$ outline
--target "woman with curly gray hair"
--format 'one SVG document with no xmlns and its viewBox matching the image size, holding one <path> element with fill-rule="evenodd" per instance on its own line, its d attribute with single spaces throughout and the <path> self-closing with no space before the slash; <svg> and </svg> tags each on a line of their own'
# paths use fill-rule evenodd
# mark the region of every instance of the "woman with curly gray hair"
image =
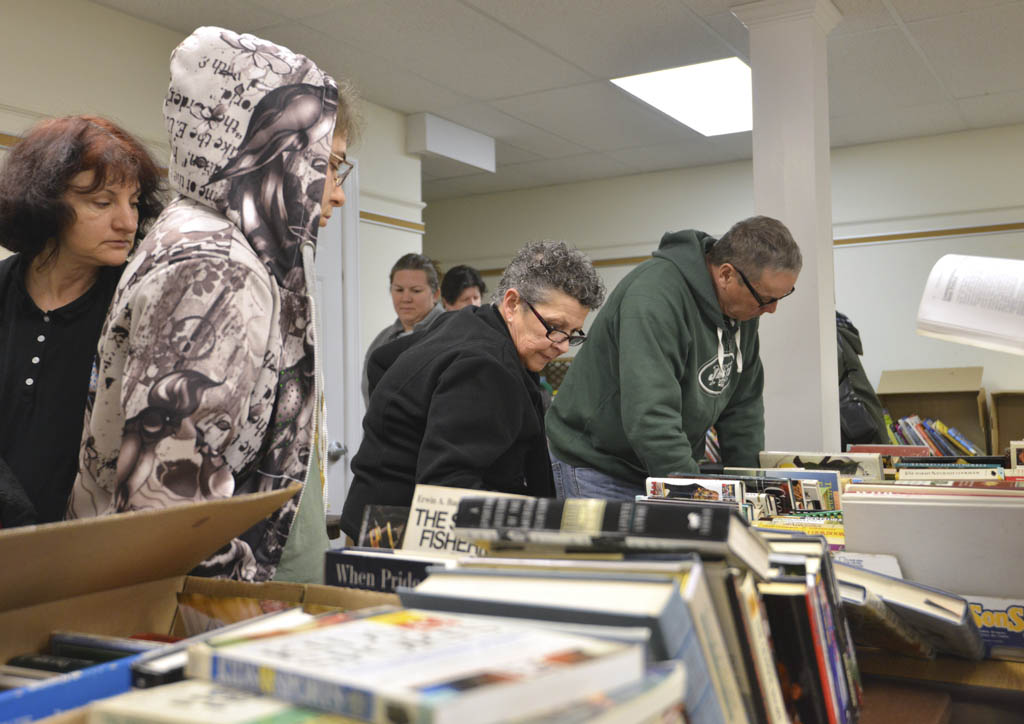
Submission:
<svg viewBox="0 0 1024 724">
<path fill-rule="evenodd" d="M 410 506 L 415 485 L 421 483 L 551 497 L 555 493 L 548 453 L 537 373 L 549 362 L 585 340 L 582 327 L 588 313 L 603 302 L 605 289 L 591 263 L 581 252 L 560 241 L 532 242 L 519 251 L 505 270 L 491 304 L 447 313 L 428 328 L 381 347 L 371 357 L 369 368 L 371 395 L 364 423 L 364 439 L 352 463 L 354 477 L 342 515 L 341 527 L 353 540 L 357 537 L 366 504 Z"/>
</svg>

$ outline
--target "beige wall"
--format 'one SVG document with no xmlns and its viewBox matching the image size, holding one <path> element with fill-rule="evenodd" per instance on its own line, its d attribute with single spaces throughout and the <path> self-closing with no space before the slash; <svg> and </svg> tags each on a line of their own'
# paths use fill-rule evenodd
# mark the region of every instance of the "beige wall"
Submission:
<svg viewBox="0 0 1024 724">
<path fill-rule="evenodd" d="M 501 267 L 525 241 L 541 238 L 566 238 L 598 259 L 649 254 L 664 231 L 696 227 L 717 235 L 753 210 L 751 163 L 742 162 L 433 202 L 426 208 L 425 252 L 447 264 L 468 263 L 484 268 Z M 833 221 L 836 238 L 966 227 L 1024 221 L 1024 187 L 1019 174 L 1024 165 L 1024 127 L 1020 125 L 837 149 L 832 152 Z M 986 368 L 985 383 L 990 390 L 1024 389 L 1024 377 L 1017 357 L 919 337 L 914 332 L 917 307 L 928 271 L 941 254 L 954 251 L 989 256 L 1024 257 L 1024 232 L 1008 232 L 885 244 L 838 246 L 835 253 L 837 306 L 860 327 L 865 347 L 864 365 L 875 384 L 882 370 L 981 364 Z M 608 285 L 614 285 L 631 267 L 619 266 L 600 269 Z M 771 323 L 785 324 L 785 303 Z"/>
<path fill-rule="evenodd" d="M 142 139 L 162 164 L 168 158 L 161 108 L 168 81 L 168 58 L 183 35 L 84 0 L 2 0 L 0 7 L 0 66 L 5 72 L 0 87 L 0 133 L 18 136 L 42 117 L 90 112 L 111 118 Z M 349 153 L 360 161 L 361 210 L 413 223 L 421 222 L 420 158 L 404 153 L 404 115 L 367 102 L 363 107 L 366 123 L 361 142 Z M 360 278 L 362 282 L 361 329 L 365 345 L 379 329 L 395 318 L 386 286 L 387 271 L 398 255 L 423 248 L 421 233 L 365 222 L 360 224 Z"/>
</svg>

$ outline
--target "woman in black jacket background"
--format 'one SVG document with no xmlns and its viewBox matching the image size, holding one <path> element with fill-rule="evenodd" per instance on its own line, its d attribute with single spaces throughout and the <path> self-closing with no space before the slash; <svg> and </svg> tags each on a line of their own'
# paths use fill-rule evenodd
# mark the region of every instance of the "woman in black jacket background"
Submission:
<svg viewBox="0 0 1024 724">
<path fill-rule="evenodd" d="M 352 463 L 354 479 L 343 509 L 341 528 L 353 539 L 357 538 L 365 504 L 409 506 L 417 483 L 553 497 L 554 493 L 537 374 L 545 365 L 585 339 L 581 328 L 588 313 L 603 303 L 604 287 L 588 258 L 563 242 L 532 242 L 519 251 L 504 272 L 492 303 L 442 315 L 429 329 L 377 349 L 370 364 L 372 393 L 364 422 L 364 439 Z"/>
</svg>

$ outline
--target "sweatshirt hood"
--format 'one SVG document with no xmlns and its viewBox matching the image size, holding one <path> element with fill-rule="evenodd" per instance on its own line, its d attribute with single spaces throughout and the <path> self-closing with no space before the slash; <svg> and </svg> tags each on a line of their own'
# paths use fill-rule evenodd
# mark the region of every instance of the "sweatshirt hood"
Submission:
<svg viewBox="0 0 1024 724">
<path fill-rule="evenodd" d="M 661 239 L 658 250 L 653 253 L 653 257 L 665 259 L 673 263 L 683 276 L 689 286 L 702 314 L 712 324 L 720 329 L 728 328 L 706 266 L 706 251 L 717 239 L 699 230 L 684 230 L 672 233 L 666 233 Z"/>
<path fill-rule="evenodd" d="M 180 194 L 222 213 L 241 230 L 257 255 L 282 287 L 301 293 L 307 290 L 301 247 L 315 244 L 337 110 L 338 84 L 306 57 L 259 38 L 216 27 L 199 27 L 171 53 L 171 80 L 163 109 L 170 142 L 169 183 Z"/>
<path fill-rule="evenodd" d="M 863 356 L 863 344 L 858 330 L 848 317 L 837 311 L 836 314 L 837 334 L 844 338 L 858 356 Z"/>
<path fill-rule="evenodd" d="M 727 321 L 723 313 L 707 267 L 706 252 L 717 240 L 704 232 L 697 230 L 684 230 L 664 234 L 653 256 L 671 261 L 683 276 L 702 315 L 717 332 L 717 360 L 720 369 L 726 370 L 724 333 L 728 333 L 732 337 L 738 373 L 743 371 L 743 361 L 741 349 L 741 328 L 739 323 Z"/>
</svg>

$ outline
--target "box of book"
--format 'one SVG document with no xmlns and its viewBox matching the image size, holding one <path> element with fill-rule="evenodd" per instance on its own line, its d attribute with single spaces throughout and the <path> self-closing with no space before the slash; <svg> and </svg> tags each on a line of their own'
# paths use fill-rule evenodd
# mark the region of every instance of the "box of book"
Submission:
<svg viewBox="0 0 1024 724">
<path fill-rule="evenodd" d="M 940 420 L 946 427 L 954 429 L 981 448 L 982 454 L 992 451 L 989 439 L 989 413 L 985 389 L 982 385 L 983 367 L 968 367 L 903 370 L 884 370 L 876 390 L 882 404 L 889 412 L 893 420 L 916 415 L 923 419 Z"/>
<path fill-rule="evenodd" d="M 381 594 L 330 587 L 293 584 L 253 584 L 192 578 L 185 575 L 223 544 L 275 510 L 300 488 L 294 488 L 172 508 L 19 528 L 0 531 L 0 658 L 4 664 L 14 656 L 47 653 L 55 629 L 100 637 L 126 637 L 142 633 L 183 635 L 218 625 L 217 619 L 243 616 L 245 611 L 217 612 L 199 603 L 226 597 L 259 608 L 274 600 L 281 606 L 315 603 L 321 606 L 357 608 L 382 602 Z M 27 686 L 0 691 L 0 723 L 32 721 L 130 688 L 133 656 L 79 670 L 75 674 L 46 678 Z M 179 604 L 179 594 L 199 612 L 189 625 Z"/>
</svg>

